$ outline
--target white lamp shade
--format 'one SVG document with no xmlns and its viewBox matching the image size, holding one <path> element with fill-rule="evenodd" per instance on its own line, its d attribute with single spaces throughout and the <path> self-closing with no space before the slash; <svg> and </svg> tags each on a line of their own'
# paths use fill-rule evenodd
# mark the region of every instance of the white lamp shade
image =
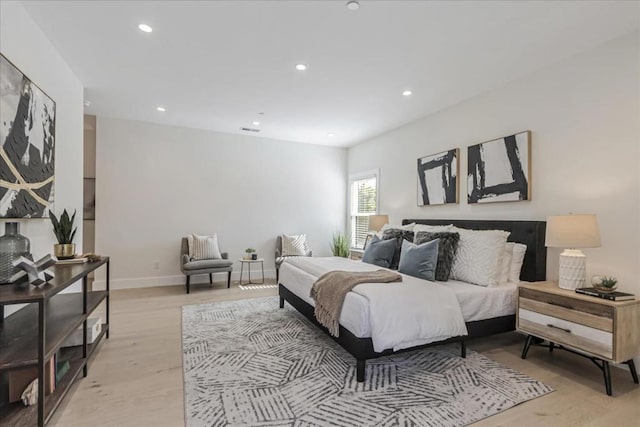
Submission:
<svg viewBox="0 0 640 427">
<path fill-rule="evenodd" d="M 377 232 L 380 231 L 385 224 L 388 224 L 389 220 L 388 215 L 373 215 L 369 216 L 369 231 L 373 231 Z"/>
<path fill-rule="evenodd" d="M 600 247 L 601 243 L 596 214 L 572 214 L 570 215 L 549 216 L 547 220 L 545 242 L 546 247 L 571 248 L 583 248 Z"/>
</svg>

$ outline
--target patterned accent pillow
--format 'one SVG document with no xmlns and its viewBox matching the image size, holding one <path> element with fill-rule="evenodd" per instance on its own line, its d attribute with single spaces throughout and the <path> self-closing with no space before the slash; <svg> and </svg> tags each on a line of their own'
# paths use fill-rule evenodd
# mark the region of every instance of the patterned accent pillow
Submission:
<svg viewBox="0 0 640 427">
<path fill-rule="evenodd" d="M 411 231 L 399 229 L 388 229 L 383 232 L 382 240 L 396 239 L 396 247 L 394 255 L 391 264 L 389 268 L 396 270 L 398 269 L 401 251 L 402 245 L 403 240 L 407 240 L 412 243 L 414 239 L 414 233 Z"/>
<path fill-rule="evenodd" d="M 296 235 L 292 235 L 282 234 L 282 256 L 305 256 L 307 252 L 306 234 Z"/>
<path fill-rule="evenodd" d="M 510 266 L 509 277 L 509 282 L 515 283 L 520 281 L 520 276 L 527 248 L 527 245 L 515 243 L 513 249 L 512 257 Z"/>
<path fill-rule="evenodd" d="M 482 286 L 495 286 L 498 282 L 500 271 L 499 272 L 500 265 L 507 239 L 510 233 L 502 230 L 468 230 L 455 227 L 454 230 L 460 234 L 460 239 L 457 253 L 451 271 L 451 278 L 470 283 Z"/>
<path fill-rule="evenodd" d="M 218 243 L 217 234 L 213 234 L 213 236 L 199 235 L 193 233 L 187 236 L 190 259 L 194 260 L 213 259 L 221 259 L 222 257 Z"/>
<path fill-rule="evenodd" d="M 418 245 L 427 242 L 438 239 L 440 239 L 438 250 L 438 255 L 437 264 L 435 272 L 435 280 L 440 281 L 447 281 L 449 278 L 452 266 L 454 261 L 460 238 L 460 234 L 456 232 L 426 232 L 422 231 L 415 234 L 414 243 Z"/>
</svg>

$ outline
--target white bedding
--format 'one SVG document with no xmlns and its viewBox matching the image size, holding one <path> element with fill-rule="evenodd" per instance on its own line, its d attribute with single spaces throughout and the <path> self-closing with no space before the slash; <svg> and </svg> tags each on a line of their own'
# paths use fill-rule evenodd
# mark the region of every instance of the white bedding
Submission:
<svg viewBox="0 0 640 427">
<path fill-rule="evenodd" d="M 454 291 L 459 302 L 463 317 L 465 322 L 475 321 L 514 314 L 516 307 L 517 283 L 512 283 L 492 288 L 488 288 L 454 280 L 440 282 Z M 349 292 L 346 296 L 340 318 L 340 324 L 359 338 L 367 338 L 371 337 L 370 313 L 368 300 L 364 296 L 354 292 Z M 310 295 L 310 290 L 317 277 L 303 270 L 291 263 L 285 262 L 280 268 L 280 282 L 296 295 L 309 304 L 315 306 L 314 302 Z M 352 260 L 344 260 L 349 263 L 349 270 L 366 271 L 378 269 L 380 267 Z M 326 262 L 322 261 L 319 264 L 327 266 Z M 318 269 L 316 273 L 321 273 L 322 269 Z M 314 258 L 318 260 L 323 258 Z"/>
<path fill-rule="evenodd" d="M 403 275 L 403 283 L 367 283 L 356 286 L 346 297 L 339 322 L 358 337 L 371 337 L 375 352 L 391 348 L 397 350 L 468 334 L 456 294 L 453 290 L 445 285 Z M 335 257 L 325 258 L 311 258 L 302 257 L 287 259 L 280 268 L 280 283 L 313 306 L 313 301 L 309 296 L 311 286 L 320 275 L 330 270 L 366 271 L 379 269 L 379 267 Z"/>
</svg>

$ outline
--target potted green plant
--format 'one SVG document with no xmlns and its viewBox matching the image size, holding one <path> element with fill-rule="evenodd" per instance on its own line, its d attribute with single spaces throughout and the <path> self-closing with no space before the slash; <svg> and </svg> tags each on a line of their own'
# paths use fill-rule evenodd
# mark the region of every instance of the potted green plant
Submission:
<svg viewBox="0 0 640 427">
<path fill-rule="evenodd" d="M 245 251 L 246 255 L 244 258 L 244 259 L 249 260 L 256 260 L 257 258 L 257 254 L 255 249 L 253 248 L 247 248 Z"/>
<path fill-rule="evenodd" d="M 331 250 L 333 255 L 339 257 L 348 258 L 350 254 L 350 240 L 348 236 L 342 233 L 338 232 L 333 234 L 331 245 Z"/>
<path fill-rule="evenodd" d="M 74 225 L 76 214 L 75 210 L 71 218 L 65 208 L 59 220 L 52 211 L 49 211 L 49 216 L 53 226 L 53 230 L 59 244 L 54 244 L 54 256 L 59 259 L 72 259 L 75 255 L 75 245 L 73 242 L 77 229 Z"/>
<path fill-rule="evenodd" d="M 613 292 L 617 287 L 618 280 L 614 277 L 608 277 L 604 276 L 606 277 L 602 277 L 598 283 L 594 283 L 594 286 L 597 290 L 601 292 L 608 293 Z"/>
</svg>

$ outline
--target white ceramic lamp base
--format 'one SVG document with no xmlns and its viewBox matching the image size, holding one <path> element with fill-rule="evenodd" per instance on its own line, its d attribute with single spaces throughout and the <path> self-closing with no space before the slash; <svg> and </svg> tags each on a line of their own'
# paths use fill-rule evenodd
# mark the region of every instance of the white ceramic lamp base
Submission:
<svg viewBox="0 0 640 427">
<path fill-rule="evenodd" d="M 582 251 L 575 249 L 566 249 L 561 253 L 560 258 L 559 287 L 563 289 L 574 290 L 577 288 L 584 287 L 586 282 L 586 257 Z"/>
</svg>

